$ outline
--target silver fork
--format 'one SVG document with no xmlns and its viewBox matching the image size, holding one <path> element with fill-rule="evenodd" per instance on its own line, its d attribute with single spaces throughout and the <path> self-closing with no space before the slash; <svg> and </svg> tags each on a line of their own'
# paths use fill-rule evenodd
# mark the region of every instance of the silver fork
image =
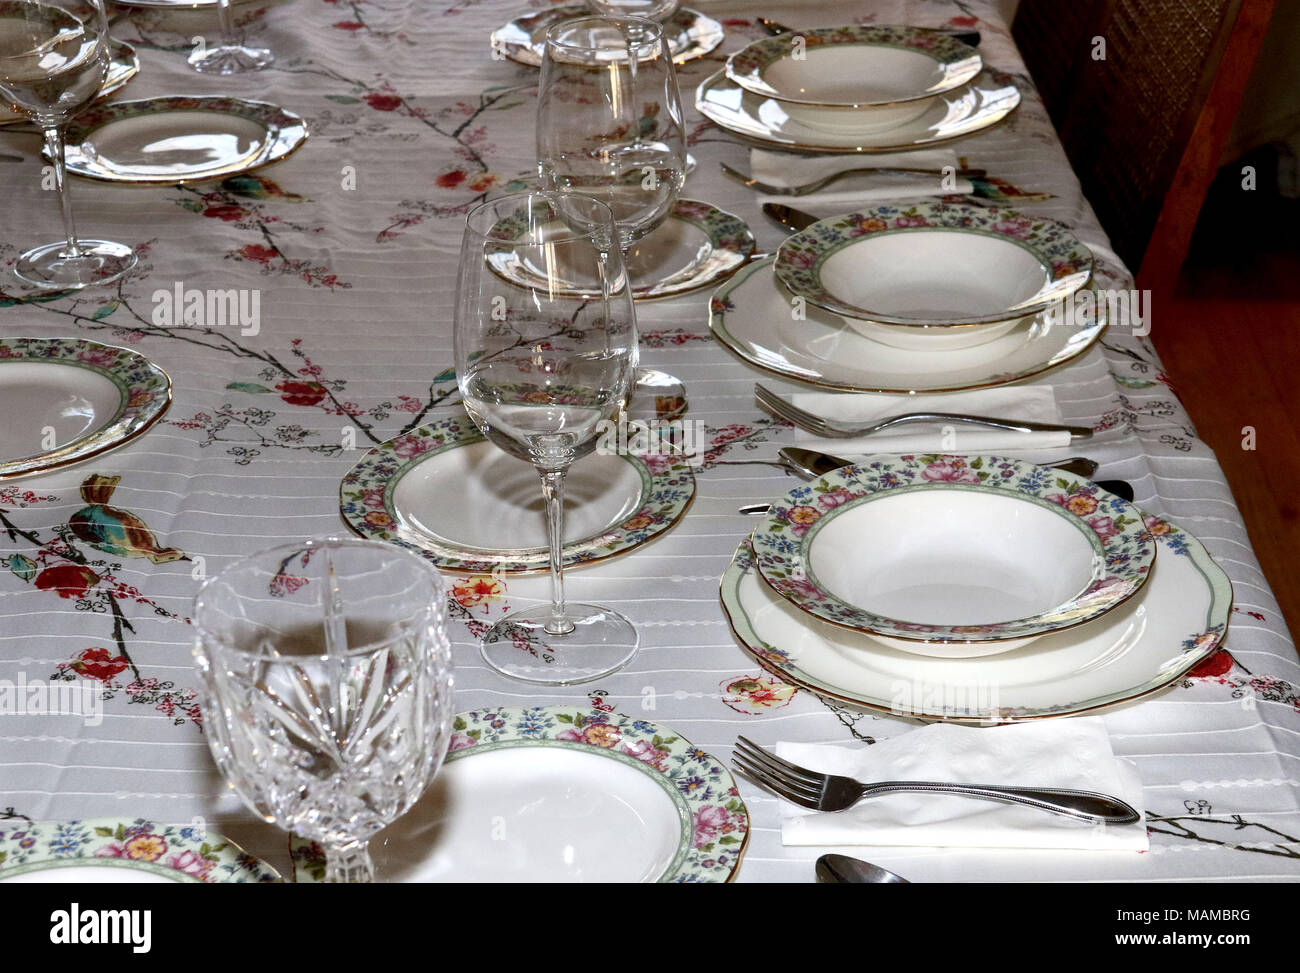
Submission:
<svg viewBox="0 0 1300 973">
<path fill-rule="evenodd" d="M 855 174 L 907 175 L 928 175 L 938 178 L 947 174 L 941 169 L 897 167 L 858 167 L 842 171 L 795 186 L 779 186 L 758 180 L 725 163 L 719 163 L 725 175 L 764 195 L 792 196 L 797 197 L 814 193 L 842 177 Z M 981 177 L 987 174 L 985 169 L 960 168 L 955 170 L 956 177 Z"/>
<path fill-rule="evenodd" d="M 778 796 L 809 809 L 831 812 L 847 809 L 865 798 L 898 792 L 927 792 L 953 794 L 971 798 L 1030 807 L 1091 824 L 1128 824 L 1140 820 L 1140 814 L 1130 805 L 1116 798 L 1096 792 L 1056 788 L 1041 788 L 917 781 L 888 781 L 865 783 L 846 777 L 811 771 L 771 754 L 742 736 L 738 740 L 733 762 L 740 771 Z"/>
<path fill-rule="evenodd" d="M 777 417 L 785 420 L 815 435 L 827 438 L 853 438 L 869 436 L 894 426 L 920 422 L 966 424 L 1022 432 L 1041 431 L 1069 433 L 1071 440 L 1084 440 L 1092 437 L 1092 430 L 1086 427 L 1031 422 L 951 413 L 915 412 L 891 417 L 872 423 L 859 424 L 845 423 L 820 417 L 788 402 L 761 384 L 755 383 L 755 397 L 759 404 Z"/>
</svg>

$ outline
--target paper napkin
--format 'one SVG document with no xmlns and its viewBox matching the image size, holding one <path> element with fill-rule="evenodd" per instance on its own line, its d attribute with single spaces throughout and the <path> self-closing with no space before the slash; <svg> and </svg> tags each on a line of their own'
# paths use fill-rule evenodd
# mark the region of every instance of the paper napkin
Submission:
<svg viewBox="0 0 1300 973">
<path fill-rule="evenodd" d="M 777 755 L 811 769 L 853 777 L 861 781 L 920 780 L 1067 788 L 1100 792 L 1121 799 L 1141 813 L 1143 804 L 1141 783 L 1135 765 L 1114 756 L 1103 720 L 1095 717 L 1039 721 L 988 728 L 935 723 L 868 746 L 851 749 L 836 746 L 778 743 Z M 1147 851 L 1146 819 L 1130 825 L 1092 825 L 1030 808 L 933 793 L 895 793 L 865 799 L 851 809 L 834 813 L 812 812 L 782 801 L 782 838 L 784 845 L 1038 848 Z"/>
<path fill-rule="evenodd" d="M 945 166 L 959 167 L 956 152 L 949 150 L 928 150 L 886 154 L 808 157 L 759 149 L 751 149 L 751 174 L 754 179 L 783 187 L 800 185 L 831 174 L 865 166 L 895 166 L 941 170 Z M 760 196 L 760 202 L 781 202 L 813 208 L 826 204 L 863 204 L 896 198 L 971 193 L 975 188 L 968 179 L 957 177 L 950 188 L 943 186 L 938 175 L 899 175 L 865 174 L 849 176 L 835 181 L 819 192 L 797 197 L 782 195 Z"/>
<path fill-rule="evenodd" d="M 1062 420 L 1051 386 L 1022 386 L 976 390 L 970 392 L 906 396 L 865 393 L 795 393 L 790 399 L 795 405 L 826 419 L 865 423 L 911 412 L 937 412 L 970 414 L 998 418 L 1061 424 Z M 938 424 L 907 424 L 858 439 L 828 439 L 796 428 L 796 444 L 848 457 L 873 453 L 973 453 L 1031 449 L 1047 449 L 1070 445 L 1069 432 L 1014 432 L 961 424 L 950 424 L 947 431 Z"/>
</svg>

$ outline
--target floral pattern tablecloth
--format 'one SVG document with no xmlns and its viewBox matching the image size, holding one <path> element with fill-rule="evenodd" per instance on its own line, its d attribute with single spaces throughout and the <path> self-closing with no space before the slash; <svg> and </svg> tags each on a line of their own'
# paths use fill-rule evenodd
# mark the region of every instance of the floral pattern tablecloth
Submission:
<svg viewBox="0 0 1300 973">
<path fill-rule="evenodd" d="M 536 70 L 490 57 L 487 34 L 523 9 L 525 0 L 287 0 L 237 8 L 254 39 L 275 49 L 278 63 L 263 74 L 220 81 L 193 74 L 183 62 L 195 34 L 215 34 L 215 11 L 133 11 L 115 30 L 139 48 L 144 71 L 117 99 L 169 94 L 226 94 L 274 101 L 308 118 L 311 141 L 280 164 L 217 184 L 143 188 L 73 181 L 82 233 L 126 240 L 141 252 L 140 271 L 119 287 L 52 299 L 21 290 L 10 273 L 0 280 L 0 335 L 80 336 L 134 348 L 164 366 L 175 381 L 175 401 L 165 420 L 131 446 L 74 469 L 0 484 L 0 680 L 68 680 L 95 686 L 105 710 L 98 726 L 70 716 L 5 715 L 0 722 L 0 831 L 33 819 L 113 818 L 213 825 L 283 870 L 288 862 L 284 836 L 251 818 L 220 780 L 203 742 L 187 615 L 199 580 L 240 555 L 296 537 L 339 530 L 338 482 L 367 448 L 457 410 L 450 330 L 462 215 L 487 193 L 517 188 L 531 172 Z M 1052 384 L 1067 420 L 1099 431 L 1087 452 L 1104 462 L 1100 476 L 1132 480 L 1141 506 L 1196 533 L 1233 579 L 1236 599 L 1226 646 L 1167 692 L 1105 715 L 1115 750 L 1139 765 L 1153 844 L 1148 854 L 1027 853 L 889 849 L 868 856 L 914 880 L 1296 878 L 1300 864 L 1300 662 L 1214 456 L 1196 436 L 1148 339 L 1114 330 L 1079 362 L 1035 381 Z M 544 577 L 457 576 L 454 590 L 458 710 L 553 702 L 644 716 L 725 758 L 739 732 L 766 744 L 782 740 L 841 743 L 908 732 L 910 723 L 841 708 L 771 677 L 736 646 L 718 601 L 718 579 L 752 523 L 735 508 L 779 496 L 790 483 L 775 467 L 735 462 L 770 458 L 792 435 L 756 409 L 750 390 L 758 375 L 708 336 L 706 293 L 641 305 L 643 360 L 686 381 L 692 417 L 708 422 L 709 446 L 692 509 L 671 532 L 632 554 L 571 573 L 572 596 L 613 605 L 637 623 L 644 647 L 627 670 L 589 686 L 551 692 L 503 680 L 480 663 L 473 636 L 510 607 L 546 598 Z M 759 35 L 758 12 L 801 26 L 870 21 L 979 28 L 986 62 L 1024 86 L 1026 101 L 1008 123 L 957 144 L 959 154 L 1027 194 L 1023 208 L 1071 222 L 1099 254 L 1103 281 L 1130 287 L 1127 272 L 1111 255 L 991 0 L 837 0 L 827 3 L 707 3 L 729 34 L 720 51 L 680 71 L 684 100 L 726 54 Z M 8 197 L 0 214 L 0 263 L 9 269 L 21 248 L 59 233 L 55 199 L 41 188 L 36 135 L 0 129 L 0 164 Z M 720 177 L 719 160 L 748 167 L 747 150 L 687 107 L 690 147 L 700 163 L 685 192 L 748 218 L 762 249 L 780 240 L 748 191 Z M 154 319 L 154 291 L 183 287 L 260 289 L 260 329 L 171 327 Z M 817 849 L 781 847 L 778 802 L 742 782 L 754 826 L 740 881 L 810 881 Z M 133 525 L 108 540 L 86 524 Z"/>
</svg>

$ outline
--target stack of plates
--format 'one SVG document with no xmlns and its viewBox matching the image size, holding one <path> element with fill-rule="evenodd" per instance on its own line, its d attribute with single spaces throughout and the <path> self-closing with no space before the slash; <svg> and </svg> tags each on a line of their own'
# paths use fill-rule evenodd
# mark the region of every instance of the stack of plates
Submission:
<svg viewBox="0 0 1300 973">
<path fill-rule="evenodd" d="M 701 114 L 735 134 L 752 141 L 789 149 L 831 152 L 870 152 L 895 151 L 951 140 L 988 128 L 1003 119 L 1020 104 L 1019 90 L 985 72 L 978 51 L 943 32 L 902 26 L 854 26 L 800 31 L 759 40 L 728 58 L 726 68 L 705 80 L 697 90 L 696 105 Z"/>
<path fill-rule="evenodd" d="M 905 206 L 883 205 L 816 223 L 786 239 L 774 259 L 754 262 L 713 294 L 710 323 L 716 337 L 740 356 L 760 368 L 816 385 L 835 389 L 886 392 L 941 392 L 992 386 L 1020 380 L 1080 356 L 1106 329 L 1106 307 L 1089 288 L 1093 255 L 1063 223 L 1006 209 L 936 201 Z"/>
<path fill-rule="evenodd" d="M 855 704 L 914 718 L 993 723 L 1076 713 L 1140 696 L 1174 681 L 1217 647 L 1226 627 L 1232 596 L 1228 579 L 1194 538 L 1087 481 L 1066 479 L 1056 470 L 987 455 L 872 458 L 789 492 L 741 547 L 722 581 L 722 601 L 738 637 L 754 658 L 789 682 Z"/>
</svg>

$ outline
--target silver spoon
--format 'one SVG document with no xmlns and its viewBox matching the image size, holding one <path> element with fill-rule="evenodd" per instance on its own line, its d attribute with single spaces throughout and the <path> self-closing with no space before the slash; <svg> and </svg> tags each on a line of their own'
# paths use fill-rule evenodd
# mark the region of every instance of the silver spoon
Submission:
<svg viewBox="0 0 1300 973">
<path fill-rule="evenodd" d="M 828 854 L 820 857 L 815 864 L 815 872 L 818 883 L 839 884 L 910 884 L 909 880 L 903 878 L 881 867 L 862 860 L 839 854 Z"/>
</svg>

